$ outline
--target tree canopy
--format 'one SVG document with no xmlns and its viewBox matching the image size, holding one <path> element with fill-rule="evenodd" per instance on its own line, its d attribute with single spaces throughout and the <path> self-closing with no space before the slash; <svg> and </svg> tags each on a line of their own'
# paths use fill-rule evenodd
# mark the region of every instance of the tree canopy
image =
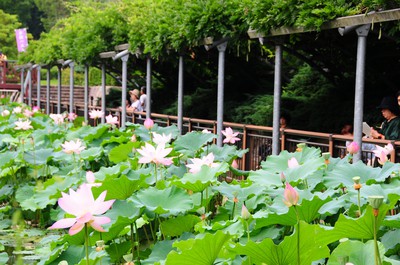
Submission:
<svg viewBox="0 0 400 265">
<path fill-rule="evenodd" d="M 352 88 L 354 84 L 354 69 L 356 49 L 356 42 L 352 36 L 341 36 L 331 30 L 319 30 L 323 23 L 339 17 L 400 7 L 400 0 L 372 0 L 356 1 L 334 0 L 323 1 L 279 0 L 198 0 L 190 1 L 178 0 L 96 1 L 67 1 L 69 16 L 61 19 L 37 41 L 31 42 L 27 52 L 20 55 L 20 62 L 54 63 L 59 59 L 72 59 L 77 62 L 97 66 L 105 62 L 108 71 L 117 76 L 121 73 L 120 62 L 100 59 L 99 53 L 113 50 L 116 45 L 129 43 L 131 52 L 136 55 L 129 60 L 129 69 L 136 69 L 128 74 L 131 85 L 143 85 L 145 78 L 145 59 L 150 55 L 155 61 L 153 72 L 155 79 L 154 88 L 175 94 L 177 78 L 177 58 L 181 53 L 186 57 L 185 98 L 185 108 L 205 118 L 214 118 L 215 108 L 216 83 L 217 53 L 203 49 L 204 39 L 212 36 L 215 42 L 223 38 L 229 39 L 226 61 L 226 102 L 228 119 L 240 118 L 239 107 L 253 101 L 264 105 L 271 101 L 257 99 L 259 94 L 272 94 L 273 82 L 273 47 L 277 40 L 284 43 L 285 62 L 283 72 L 284 84 L 283 97 L 289 98 L 282 106 L 292 111 L 305 105 L 321 108 L 314 103 L 328 99 L 337 100 L 338 95 L 345 96 L 348 103 L 352 101 Z M 387 84 L 390 93 L 397 89 L 393 80 L 397 67 L 386 67 L 388 58 L 381 50 L 395 49 L 397 42 L 398 22 L 374 25 L 372 41 L 368 43 L 371 51 L 367 77 L 370 87 Z M 271 30 L 282 26 L 297 26 L 313 29 L 311 33 L 299 34 L 277 38 L 267 37 L 263 45 L 249 38 L 247 33 L 250 28 L 268 34 Z M 162 110 L 174 112 L 174 97 L 159 97 L 157 104 Z M 259 113 L 257 117 L 248 122 L 270 125 L 270 116 Z M 338 108 L 327 108 L 317 117 L 325 122 Z M 323 81 L 325 94 L 317 93 L 320 97 L 307 97 L 306 89 L 313 91 L 321 87 Z M 371 89 L 366 94 L 372 98 L 381 98 L 382 90 Z M 308 129 L 330 130 L 335 125 L 331 124 Z M 308 118 L 304 116 L 292 120 L 300 122 L 296 126 L 305 126 L 303 120 Z M 370 65 L 382 65 L 385 70 L 379 73 Z M 397 51 L 390 50 L 394 58 L 389 62 L 396 64 Z M 304 78 L 312 80 L 318 76 L 318 82 L 300 81 Z M 352 112 L 347 109 L 345 117 L 351 117 Z M 378 103 L 372 101 L 365 106 L 371 107 Z M 208 104 L 193 104 L 200 101 Z M 267 108 L 266 112 L 271 114 L 271 110 Z"/>
</svg>

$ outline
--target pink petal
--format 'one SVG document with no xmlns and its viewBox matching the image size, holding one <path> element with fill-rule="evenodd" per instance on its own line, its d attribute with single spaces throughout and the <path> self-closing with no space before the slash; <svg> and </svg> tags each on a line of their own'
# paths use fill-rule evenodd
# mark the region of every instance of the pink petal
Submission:
<svg viewBox="0 0 400 265">
<path fill-rule="evenodd" d="M 86 213 L 78 218 L 77 217 L 77 222 L 82 223 L 86 223 L 93 219 L 93 215 L 89 212 Z"/>
<path fill-rule="evenodd" d="M 73 226 L 76 221 L 76 218 L 63 218 L 65 219 L 60 219 L 60 220 L 56 222 L 50 227 L 47 229 L 56 229 L 67 228 Z"/>
<path fill-rule="evenodd" d="M 96 230 L 101 232 L 105 232 L 104 228 L 102 227 L 101 226 L 101 225 L 106 224 L 112 221 L 111 220 L 109 217 L 103 216 L 99 216 L 101 217 L 94 217 L 94 221 L 90 223 L 90 227 L 91 226 Z"/>
<path fill-rule="evenodd" d="M 83 229 L 85 224 L 83 223 L 78 223 L 74 224 L 69 230 L 69 233 L 71 236 L 76 234 L 80 232 Z"/>
</svg>

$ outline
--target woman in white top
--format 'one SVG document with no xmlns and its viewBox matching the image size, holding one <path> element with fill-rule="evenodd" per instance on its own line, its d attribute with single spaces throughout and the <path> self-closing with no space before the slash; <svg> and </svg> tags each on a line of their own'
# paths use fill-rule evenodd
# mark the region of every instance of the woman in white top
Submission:
<svg viewBox="0 0 400 265">
<path fill-rule="evenodd" d="M 127 112 L 129 112 L 131 113 L 135 111 L 143 111 L 142 106 L 139 100 L 139 90 L 137 89 L 136 89 L 129 91 L 129 93 L 131 98 L 132 104 L 129 106 L 127 106 Z"/>
</svg>

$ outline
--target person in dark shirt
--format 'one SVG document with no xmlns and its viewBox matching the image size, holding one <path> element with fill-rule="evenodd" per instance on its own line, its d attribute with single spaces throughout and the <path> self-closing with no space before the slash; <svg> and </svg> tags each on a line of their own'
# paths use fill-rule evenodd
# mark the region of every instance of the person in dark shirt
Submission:
<svg viewBox="0 0 400 265">
<path fill-rule="evenodd" d="M 399 118 L 400 112 L 399 106 L 397 103 L 397 99 L 392 97 L 383 97 L 381 104 L 377 108 L 381 110 L 382 116 L 386 119 L 382 124 L 381 128 L 377 130 L 373 129 L 371 131 L 371 136 L 376 139 L 396 140 L 400 138 L 400 116 Z"/>
</svg>

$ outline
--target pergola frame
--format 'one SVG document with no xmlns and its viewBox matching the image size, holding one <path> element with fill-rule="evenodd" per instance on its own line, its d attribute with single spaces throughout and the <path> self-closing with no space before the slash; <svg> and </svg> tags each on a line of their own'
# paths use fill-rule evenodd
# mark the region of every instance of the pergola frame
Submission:
<svg viewBox="0 0 400 265">
<path fill-rule="evenodd" d="M 355 89 L 354 116 L 354 136 L 353 140 L 362 146 L 362 126 L 363 116 L 364 94 L 365 59 L 367 38 L 371 23 L 376 23 L 400 20 L 400 9 L 392 9 L 383 11 L 338 18 L 325 23 L 321 26 L 320 30 L 325 30 L 338 28 L 341 35 L 345 34 L 354 30 L 356 31 L 358 37 L 357 60 L 356 72 Z M 272 148 L 272 154 L 277 155 L 279 152 L 279 131 L 281 84 L 281 67 L 282 63 L 281 46 L 282 44 L 278 41 L 276 45 L 274 95 L 273 131 Z M 278 37 L 285 35 L 297 34 L 314 31 L 317 31 L 318 29 L 299 27 L 289 27 L 285 26 L 276 29 L 272 29 L 269 34 L 266 35 L 251 29 L 248 32 L 249 37 L 253 39 L 258 39 Z M 356 162 L 361 159 L 361 151 L 353 156 L 353 161 Z"/>
</svg>

